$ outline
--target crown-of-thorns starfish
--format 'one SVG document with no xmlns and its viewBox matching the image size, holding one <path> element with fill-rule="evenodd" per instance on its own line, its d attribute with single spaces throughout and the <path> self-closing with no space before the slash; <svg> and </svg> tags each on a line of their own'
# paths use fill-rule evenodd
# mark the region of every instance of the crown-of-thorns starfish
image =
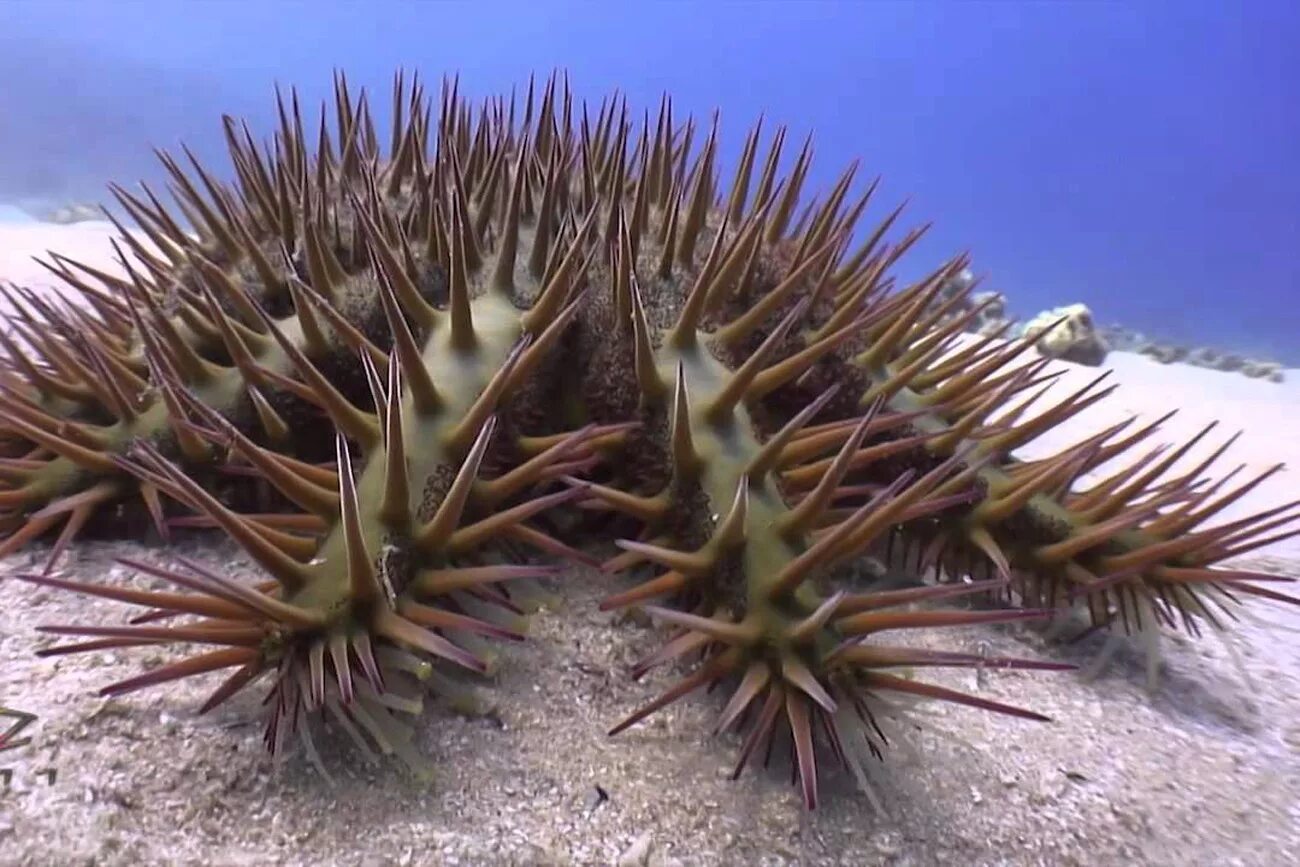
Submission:
<svg viewBox="0 0 1300 867">
<path fill-rule="evenodd" d="M 638 124 L 620 99 L 604 101 L 594 119 L 556 79 L 522 100 L 489 99 L 476 111 L 446 82 L 436 123 L 421 83 L 395 79 L 391 145 L 381 148 L 367 99 L 336 77 L 333 134 L 325 110 L 311 149 L 296 94 L 279 98 L 279 130 L 264 148 L 242 124 L 225 119 L 234 184 L 161 154 L 179 213 L 169 213 L 153 190 L 112 190 L 141 233 L 123 235 L 119 276 L 53 254 L 48 264 L 82 302 L 61 305 L 15 286 L 0 387 L 2 554 L 57 533 L 45 570 L 21 578 L 147 607 L 127 626 L 53 625 L 45 631 L 91 639 L 45 653 L 172 643 L 203 645 L 201 652 L 105 689 L 115 694 L 220 669 L 228 676 L 204 707 L 213 707 L 264 674 L 272 677 L 267 742 L 275 750 L 295 732 L 315 760 L 307 717 L 325 710 L 361 744 L 415 758 L 410 730 L 389 712 L 418 712 L 420 679 L 454 694 L 453 669 L 487 670 L 488 640 L 522 638 L 521 610 L 509 582 L 556 575 L 556 567 L 522 560 L 526 550 L 588 563 L 602 538 L 622 548 L 605 570 L 653 569 L 638 585 L 611 594 L 605 607 L 640 605 L 680 631 L 638 670 L 699 654 L 694 673 L 617 728 L 621 729 L 696 687 L 737 680 L 719 728 L 744 727 L 740 766 L 787 730 L 806 803 L 816 803 L 815 740 L 845 758 L 847 739 L 878 749 L 873 710 L 887 693 L 944 699 L 1035 719 L 1031 712 L 926 684 L 891 670 L 935 665 L 1063 668 L 877 643 L 880 632 L 1037 618 L 1081 605 L 1099 628 L 1142 633 L 1156 661 L 1158 629 L 1219 627 L 1240 594 L 1295 602 L 1264 585 L 1275 578 L 1215 565 L 1294 531 L 1298 502 L 1213 528 L 1209 520 L 1263 479 L 1233 489 L 1201 477 L 1220 454 L 1165 480 L 1199 438 L 1081 491 L 1076 480 L 1133 449 L 1156 430 L 1119 425 L 1053 457 L 1024 463 L 1012 452 L 1106 395 L 1093 385 L 1022 421 L 1053 380 L 1027 341 L 962 340 L 964 294 L 939 302 L 943 284 L 967 262 L 960 256 L 901 290 L 889 272 L 924 229 L 889 240 L 899 209 L 853 242 L 877 183 L 852 199 L 855 165 L 822 197 L 800 204 L 813 153 L 809 140 L 783 177 L 784 128 L 760 160 L 760 127 L 748 135 L 729 191 L 719 183 L 716 117 L 697 152 L 695 122 L 675 123 L 670 102 Z M 138 499 L 164 537 L 171 525 L 215 525 L 241 544 L 272 580 L 250 588 L 190 560 L 174 568 L 129 562 L 187 592 L 144 591 L 55 577 L 54 562 L 86 524 Z M 900 544 L 918 565 L 976 582 L 873 593 L 853 586 L 861 554 Z M 914 605 L 980 593 L 1033 605 L 1031 610 L 932 610 Z M 551 509 L 599 515 L 542 530 Z"/>
</svg>

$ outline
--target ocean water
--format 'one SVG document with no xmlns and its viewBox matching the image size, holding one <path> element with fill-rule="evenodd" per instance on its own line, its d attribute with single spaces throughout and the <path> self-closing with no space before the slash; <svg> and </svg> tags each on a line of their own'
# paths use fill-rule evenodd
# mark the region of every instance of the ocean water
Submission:
<svg viewBox="0 0 1300 867">
<path fill-rule="evenodd" d="M 1119 322 L 1158 338 L 1229 349 L 1300 366 L 1300 163 L 1300 4 L 1267 0 L 1248 2 L 831 2 L 469 3 L 246 0 L 94 3 L 89 0 L 5 0 L 0 9 L 0 211 L 16 220 L 32 208 L 106 199 L 105 183 L 162 178 L 150 148 L 188 145 L 222 171 L 221 114 L 244 116 L 259 135 L 272 129 L 274 83 L 297 85 L 310 106 L 327 95 L 333 68 L 345 69 L 352 84 L 385 95 L 396 67 L 418 70 L 434 85 L 443 74 L 460 74 L 464 91 L 482 97 L 524 86 L 530 73 L 565 69 L 578 95 L 594 101 L 618 87 L 634 112 L 654 111 L 663 92 L 672 94 L 678 114 L 706 119 L 718 107 L 727 173 L 756 117 L 791 128 L 790 159 L 807 132 L 816 134 L 811 187 L 826 191 L 850 160 L 862 158 L 859 187 L 878 174 L 883 178 L 870 220 L 908 198 L 905 224 L 934 223 L 903 265 L 901 277 L 917 276 L 958 251 L 970 250 L 975 268 L 1022 319 L 1061 303 L 1086 302 L 1100 322 Z"/>
</svg>

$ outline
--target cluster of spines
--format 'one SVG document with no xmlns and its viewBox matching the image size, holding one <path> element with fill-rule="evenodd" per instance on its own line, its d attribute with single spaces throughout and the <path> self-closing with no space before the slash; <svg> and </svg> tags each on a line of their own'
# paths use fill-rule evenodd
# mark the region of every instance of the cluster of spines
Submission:
<svg viewBox="0 0 1300 867">
<path fill-rule="evenodd" d="M 122 627 L 50 626 L 44 631 L 112 640 L 115 647 L 166 641 L 207 643 L 222 647 L 106 689 L 115 693 L 222 667 L 238 669 L 206 705 L 212 707 L 254 676 L 274 669 L 273 708 L 266 737 L 273 748 L 296 726 L 300 713 L 326 707 L 364 726 L 382 748 L 400 749 L 407 738 L 382 707 L 412 708 L 411 696 L 388 692 L 384 656 L 412 665 L 411 650 L 481 672 L 487 665 L 466 647 L 474 633 L 519 638 L 517 630 L 492 623 L 492 607 L 514 608 L 496 585 L 513 578 L 550 574 L 550 568 L 496 563 L 488 542 L 505 538 L 568 554 L 569 547 L 524 522 L 540 512 L 583 494 L 580 488 L 526 498 L 527 491 L 590 463 L 595 443 L 617 441 L 625 426 L 590 426 L 541 441 L 520 436 L 511 411 L 573 317 L 585 247 L 583 230 L 562 242 L 538 286 L 515 286 L 516 245 L 507 239 L 469 268 L 463 245 L 442 237 L 450 257 L 445 310 L 423 301 L 378 224 L 381 203 L 371 182 L 368 204 L 353 196 L 351 216 L 360 226 L 376 279 L 374 303 L 386 319 L 389 352 L 358 335 L 353 346 L 369 387 L 372 410 L 348 400 L 310 356 L 318 331 L 299 307 L 293 333 L 233 280 L 222 288 L 237 312 L 227 313 L 209 291 L 208 314 L 225 341 L 238 375 L 275 386 L 319 407 L 338 431 L 334 466 L 311 465 L 253 440 L 191 383 L 158 364 L 154 373 L 176 399 L 171 408 L 195 443 L 242 459 L 303 513 L 268 516 L 238 515 L 177 467 L 157 444 L 136 440 L 110 464 L 195 510 L 236 539 L 275 580 L 274 586 L 232 600 L 229 585 L 161 569 L 157 574 L 212 597 L 198 600 L 154 593 L 134 594 L 42 576 L 23 576 L 28 580 L 150 605 L 164 612 L 204 616 L 180 627 L 135 624 Z M 503 230 L 518 233 L 525 173 L 516 168 Z M 493 479 L 479 478 L 484 465 L 510 465 Z M 352 443 L 365 455 L 365 469 L 353 470 Z M 271 352 L 282 367 L 298 375 L 297 381 L 267 365 Z M 498 427 L 515 430 L 512 443 L 493 439 Z M 336 310 L 330 325 L 348 327 Z M 322 310 L 331 301 L 316 292 Z"/>
<path fill-rule="evenodd" d="M 605 409 L 598 394 L 617 358 L 624 367 L 615 377 L 637 383 L 639 432 L 632 448 L 648 450 L 663 461 L 661 490 L 637 494 L 611 485 L 591 485 L 592 497 L 645 523 L 643 538 L 618 541 L 625 553 L 605 565 L 611 571 L 647 562 L 663 570 L 632 590 L 606 601 L 607 608 L 665 596 L 689 599 L 687 609 L 647 606 L 647 611 L 682 630 L 637 670 L 699 653 L 705 657 L 689 677 L 615 727 L 620 731 L 691 691 L 736 676 L 741 682 L 722 717 L 722 728 L 746 718 L 750 723 L 737 773 L 760 743 L 772 741 L 780 723 L 790 734 L 805 802 L 816 804 L 815 732 L 824 732 L 838 756 L 848 760 L 843 741 L 875 731 L 869 700 L 882 691 L 921 694 L 1029 716 L 1027 712 L 889 674 L 885 669 L 908 665 L 973 664 L 973 658 L 868 644 L 865 637 L 889 628 L 1002 621 L 1041 616 L 1043 612 L 870 612 L 875 608 L 954 595 L 947 587 L 901 596 L 823 592 L 816 588 L 893 526 L 969 502 L 972 473 L 949 460 L 915 480 L 904 472 L 843 520 L 828 520 L 834 495 L 853 464 L 916 448 L 914 441 L 880 443 L 874 453 L 860 448 L 869 432 L 881 437 L 907 420 L 885 412 L 878 398 L 841 441 L 807 451 L 806 460 L 834 453 L 825 466 L 788 457 L 810 421 L 834 401 L 835 385 L 766 437 L 750 418 L 767 396 L 796 380 L 869 323 L 864 317 L 791 341 L 794 326 L 805 323 L 819 286 L 837 238 L 800 246 L 786 276 L 757 293 L 725 264 L 745 261 L 769 204 L 759 201 L 752 219 L 729 237 L 724 219 L 701 266 L 688 269 L 679 298 L 660 296 L 654 318 L 677 311 L 666 327 L 654 329 L 647 314 L 625 226 L 611 265 L 616 304 L 593 308 L 583 322 L 591 344 L 609 341 L 632 350 L 605 347 L 590 401 L 596 414 Z M 816 481 L 793 508 L 787 504 L 793 478 L 806 469 Z M 761 340 L 733 370 L 724 361 L 730 345 L 752 341 L 761 331 Z M 992 660 L 995 666 L 1053 667 L 1019 660 Z M 835 223 L 819 213 L 811 222 L 811 232 Z M 661 280 L 676 276 L 671 265 L 654 276 Z M 712 148 L 706 145 L 698 175 L 708 164 Z M 860 716 L 839 714 L 842 705 Z"/>
<path fill-rule="evenodd" d="M 1203 625 L 1221 629 L 1223 617 L 1233 618 L 1238 593 L 1294 603 L 1294 598 L 1259 585 L 1286 579 L 1241 569 L 1214 569 L 1214 565 L 1294 535 L 1297 501 L 1211 528 L 1202 525 L 1282 469 L 1276 465 L 1231 490 L 1223 491 L 1242 466 L 1216 480 L 1203 476 L 1238 437 L 1234 436 L 1203 460 L 1171 477 L 1172 470 L 1217 426 L 1214 422 L 1179 447 L 1159 446 L 1108 477 L 1080 490 L 1077 480 L 1140 445 L 1169 415 L 1124 436 L 1135 420 L 1129 419 L 1052 456 L 1029 462 L 1014 461 L 1011 452 L 1110 394 L 1114 387 L 1097 390 L 1106 373 L 1028 421 L 1019 420 L 1046 389 L 1008 408 L 1010 395 L 1041 384 L 1045 360 L 1033 359 L 1010 371 L 1004 370 L 1033 344 L 1026 340 L 1000 345 L 987 339 L 953 352 L 935 369 L 947 368 L 937 377 L 915 363 L 922 331 L 873 344 L 880 373 L 869 394 L 888 394 L 898 409 L 929 409 L 914 424 L 929 436 L 923 448 L 939 459 L 973 443 L 971 454 L 986 461 L 978 476 L 982 496 L 968 508 L 905 529 L 905 543 L 916 552 L 918 573 L 933 567 L 954 576 L 980 571 L 1001 576 L 1018 601 L 1060 609 L 1083 606 L 1095 627 L 1113 629 L 1116 634 L 1141 633 L 1146 644 L 1152 684 L 1159 659 L 1158 638 L 1161 628 L 1198 634 Z M 934 303 L 933 290 L 917 295 L 918 308 Z"/>
<path fill-rule="evenodd" d="M 129 682 L 133 688 L 213 668 L 240 666 L 216 700 L 260 671 L 279 666 L 269 739 L 274 746 L 303 708 L 348 709 L 362 680 L 378 699 L 410 708 L 407 697 L 386 693 L 382 656 L 418 671 L 409 648 L 475 668 L 474 657 L 441 634 L 510 631 L 459 611 L 449 597 L 470 586 L 509 608 L 494 584 L 535 567 L 450 564 L 483 551 L 496 530 L 555 554 L 583 555 L 521 521 L 570 500 L 631 514 L 646 528 L 607 569 L 654 562 L 667 570 L 607 604 L 632 604 L 669 594 L 688 605 L 651 611 L 685 629 L 654 661 L 705 651 L 707 662 L 666 699 L 730 674 L 742 675 L 724 723 L 760 706 L 741 755 L 770 740 L 783 709 L 807 800 L 815 798 L 814 726 L 843 757 L 841 705 L 870 722 L 869 693 L 892 689 L 993 706 L 882 672 L 898 665 L 975 664 L 965 656 L 876 647 L 862 637 L 881 629 L 1042 616 L 1043 612 L 875 612 L 885 606 L 995 588 L 1053 608 L 1082 599 L 1103 625 L 1129 605 L 1214 622 L 1200 597 L 1235 590 L 1269 596 L 1251 574 L 1207 568 L 1290 521 L 1291 509 L 1178 539 L 1220 507 L 1190 474 L 1153 491 L 1118 480 L 1075 494 L 1071 482 L 1142 438 L 1111 442 L 1118 429 L 1049 460 L 1015 464 L 1009 452 L 1102 396 L 1081 394 L 1022 424 L 1026 403 L 993 418 L 1012 398 L 1048 380 L 1037 360 L 1006 370 L 1030 346 L 986 340 L 953 352 L 962 321 L 934 302 L 955 261 L 906 291 L 892 293 L 888 270 L 920 233 L 885 244 L 896 210 L 851 254 L 847 242 L 875 187 L 846 208 L 854 170 L 795 218 L 812 151 L 806 143 L 786 181 L 776 180 L 785 133 L 778 132 L 749 201 L 760 131 L 751 133 L 725 204 L 715 177 L 716 124 L 692 162 L 693 124 L 676 130 L 668 103 L 631 149 L 626 108 L 607 102 L 593 127 L 551 83 L 534 118 L 531 89 L 520 133 L 504 100 L 486 103 L 476 126 L 454 87 L 446 87 L 436 140 L 418 82 L 407 96 L 398 76 L 391 153 L 382 157 L 364 95 L 354 104 L 341 77 L 336 83 L 337 157 L 322 119 L 316 159 L 309 157 L 296 97 L 280 104 L 280 134 L 265 161 L 247 130 L 225 123 L 240 193 L 223 188 L 195 163 L 207 200 L 168 157 L 178 203 L 197 237 L 185 233 L 154 196 L 114 192 L 156 248 L 134 241 L 126 280 L 55 260 L 98 315 L 32 308 L 71 334 L 39 348 L 46 365 L 14 368 L 7 389 L 10 551 L 72 513 L 57 548 L 101 505 L 138 489 L 163 528 L 162 492 L 236 537 L 277 580 L 256 593 L 287 607 L 271 615 L 213 578 L 165 574 L 213 599 L 153 598 L 160 610 L 208 617 L 188 632 L 84 633 L 121 643 L 240 638 L 239 643 Z M 837 569 L 882 538 L 924 548 L 923 561 L 997 571 L 999 580 L 900 595 L 835 592 Z M 239 516 L 185 474 L 234 455 L 305 513 Z M 289 418 L 317 411 L 340 431 L 333 466 L 309 463 Z M 578 479 L 620 441 L 648 454 L 595 484 Z M 547 402 L 576 377 L 586 419 L 560 418 Z M 381 745 L 402 741 L 371 707 L 367 727 Z M 560 480 L 571 488 L 508 505 L 527 488 Z M 436 512 L 420 515 L 414 501 L 438 478 Z M 488 455 L 495 417 L 514 442 Z M 485 461 L 502 471 L 492 482 L 473 481 Z M 444 610 L 410 598 L 423 591 L 448 604 Z M 564 369 L 552 363 L 558 350 L 579 353 Z M 365 469 L 354 475 L 352 448 L 365 455 Z M 530 373 L 538 392 L 519 396 Z"/>
</svg>

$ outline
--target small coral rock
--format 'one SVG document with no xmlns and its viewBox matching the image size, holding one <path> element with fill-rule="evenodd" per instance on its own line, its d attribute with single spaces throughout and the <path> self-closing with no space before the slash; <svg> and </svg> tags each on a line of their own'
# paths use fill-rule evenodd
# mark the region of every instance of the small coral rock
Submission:
<svg viewBox="0 0 1300 867">
<path fill-rule="evenodd" d="M 973 294 L 972 299 L 973 306 L 982 307 L 980 322 L 985 323 L 993 320 L 1005 321 L 1007 314 L 1005 296 L 995 292 L 982 292 Z"/>
<path fill-rule="evenodd" d="M 1103 363 L 1108 351 L 1108 347 L 1096 329 L 1091 311 L 1082 303 L 1046 310 L 1026 324 L 1023 331 L 1025 337 L 1041 336 L 1037 341 L 1037 347 L 1043 355 L 1090 366 L 1098 366 Z M 1054 329 L 1052 324 L 1059 322 Z"/>
<path fill-rule="evenodd" d="M 1283 376 L 1281 369 L 1281 365 L 1275 362 L 1269 362 L 1245 360 L 1239 370 L 1246 376 L 1258 379 L 1263 379 L 1273 382 L 1283 382 Z"/>
<path fill-rule="evenodd" d="M 1234 354 L 1224 354 L 1219 357 L 1218 369 L 1222 371 L 1229 372 L 1240 371 L 1247 362 L 1242 356 Z"/>
<path fill-rule="evenodd" d="M 967 292 L 976 282 L 975 274 L 968 268 L 964 268 L 945 281 L 939 295 L 944 301 Z"/>
<path fill-rule="evenodd" d="M 1175 363 L 1184 360 L 1189 354 L 1186 348 L 1178 346 L 1160 344 L 1152 342 L 1144 344 L 1137 352 L 1164 364 Z"/>
<path fill-rule="evenodd" d="M 1140 331 L 1117 324 L 1102 326 L 1099 330 L 1102 338 L 1111 350 L 1116 351 L 1138 352 L 1149 342 L 1146 336 Z"/>
<path fill-rule="evenodd" d="M 84 222 L 105 220 L 102 210 L 92 203 L 75 202 L 64 206 L 36 208 L 31 211 L 32 215 L 42 222 L 64 225 L 69 225 Z"/>
</svg>

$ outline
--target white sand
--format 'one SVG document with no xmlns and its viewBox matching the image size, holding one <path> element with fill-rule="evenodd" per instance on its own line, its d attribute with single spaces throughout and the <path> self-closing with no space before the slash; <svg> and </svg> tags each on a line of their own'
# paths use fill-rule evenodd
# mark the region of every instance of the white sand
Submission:
<svg viewBox="0 0 1300 867">
<path fill-rule="evenodd" d="M 1207 473 L 1217 478 L 1241 464 L 1245 466 L 1235 479 L 1242 482 L 1280 462 L 1287 467 L 1223 512 L 1220 521 L 1230 521 L 1300 497 L 1297 492 L 1300 469 L 1300 370 L 1284 370 L 1285 382 L 1275 383 L 1188 365 L 1165 365 L 1135 353 L 1111 352 L 1101 369 L 1058 363 L 1048 369 L 1064 373 L 1047 398 L 1068 396 L 1108 369 L 1113 372 L 1097 389 L 1117 383 L 1115 392 L 1063 425 L 1052 429 L 1021 452 L 1024 457 L 1048 456 L 1131 416 L 1138 416 L 1130 432 L 1176 408 L 1178 412 L 1142 445 L 1134 448 L 1128 460 L 1135 460 L 1160 443 L 1184 443 L 1211 422 L 1220 422 L 1177 466 L 1192 466 L 1215 450 L 1231 435 L 1241 430 L 1242 436 Z M 1263 554 L 1300 560 L 1300 539 L 1293 539 L 1259 550 Z M 1093 476 L 1107 476 L 1119 470 L 1125 461 L 1118 459 Z M 1034 406 L 1044 410 L 1050 406 L 1046 399 Z"/>
<path fill-rule="evenodd" d="M 40 223 L 0 223 L 0 281 L 8 281 L 31 287 L 58 288 L 63 284 L 33 260 L 34 256 L 48 260 L 47 252 L 52 250 L 100 269 L 119 272 L 111 242 L 119 234 L 111 222 L 104 221 L 89 221 L 67 225 Z"/>
<path fill-rule="evenodd" d="M 0 285 L 10 283 L 56 295 L 82 306 L 87 305 L 77 292 L 36 261 L 37 257 L 50 264 L 55 264 L 48 255 L 49 251 L 65 255 L 89 267 L 121 276 L 123 270 L 117 263 L 117 257 L 111 242 L 121 234 L 109 221 L 88 221 L 67 225 L 32 222 L 0 222 Z M 7 332 L 11 330 L 5 321 L 14 312 L 8 297 L 0 297 L 0 326 Z"/>
<path fill-rule="evenodd" d="M 139 671 L 142 653 L 110 653 L 39 661 L 32 652 L 51 643 L 31 630 L 33 622 L 121 621 L 122 607 L 0 582 L 0 703 L 20 704 L 41 715 L 35 745 L 0 762 L 15 769 L 13 793 L 0 795 L 0 864 L 611 864 L 627 853 L 629 864 L 1056 864 L 1283 865 L 1300 846 L 1300 655 L 1295 636 L 1247 622 L 1237 634 L 1256 688 L 1245 690 L 1217 641 L 1174 644 L 1160 694 L 1145 695 L 1140 667 L 1125 664 L 1094 685 L 1067 675 L 1009 674 L 978 686 L 967 673 L 937 673 L 933 681 L 1048 712 L 1054 723 L 1040 726 L 960 708 L 940 708 L 935 721 L 960 736 L 906 734 L 872 775 L 888 806 L 888 817 L 875 817 L 846 774 L 825 763 L 822 811 L 807 818 L 780 770 L 726 780 L 739 740 L 705 736 L 721 705 L 717 697 L 692 696 L 649 724 L 609 741 L 603 729 L 668 683 L 662 676 L 630 685 L 622 671 L 661 639 L 623 618 L 594 611 L 611 579 L 585 573 L 565 577 L 564 605 L 538 615 L 529 644 L 505 650 L 503 673 L 486 691 L 492 710 L 482 718 L 462 718 L 435 707 L 421 721 L 420 749 L 439 763 L 433 787 L 416 786 L 388 766 L 372 772 L 345 758 L 328 760 L 342 787 L 331 788 L 300 767 L 272 773 L 260 751 L 257 696 L 244 696 L 208 719 L 193 716 L 210 681 L 108 701 L 94 697 L 93 688 Z M 1145 419 L 1183 407 L 1150 442 L 1180 441 L 1213 418 L 1224 422 L 1208 448 L 1239 427 L 1246 433 L 1222 463 L 1256 471 L 1278 462 L 1300 467 L 1300 370 L 1281 385 L 1114 352 L 1107 363 L 1121 387 L 1115 395 L 1035 442 L 1025 456 L 1050 453 L 1135 412 Z M 111 267 L 110 225 L 0 226 L 0 279 L 49 286 L 48 276 L 27 257 L 51 247 L 101 267 Z M 947 649 L 1047 657 L 1063 653 L 1020 631 L 973 629 L 941 637 Z M 70 566 L 74 578 L 101 579 L 116 556 L 165 557 L 128 542 L 78 545 Z M 1296 470 L 1286 470 L 1233 509 L 1233 516 L 1294 498 Z M 220 543 L 185 550 L 240 577 L 253 571 L 233 546 Z M 1269 566 L 1300 574 L 1300 543 L 1292 541 L 1262 552 Z M 1100 371 L 1060 364 L 1066 375 L 1052 393 L 1064 396 Z M 1270 607 L 1267 619 L 1300 626 L 1297 613 Z M 58 783 L 46 786 L 35 773 L 57 765 Z M 25 566 L 21 554 L 0 565 L 0 572 Z"/>
</svg>

